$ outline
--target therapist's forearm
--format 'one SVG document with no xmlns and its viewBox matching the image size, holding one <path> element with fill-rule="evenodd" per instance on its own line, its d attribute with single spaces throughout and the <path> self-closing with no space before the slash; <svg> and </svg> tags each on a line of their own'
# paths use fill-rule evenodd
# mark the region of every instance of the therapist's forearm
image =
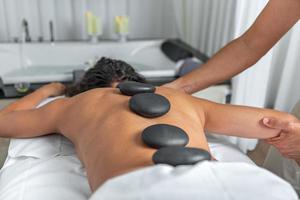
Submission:
<svg viewBox="0 0 300 200">
<path fill-rule="evenodd" d="M 171 87 L 182 90 L 190 94 L 197 91 L 205 88 L 211 85 L 216 84 L 229 79 L 232 77 L 248 68 L 258 61 L 261 55 L 256 53 L 248 47 L 243 38 L 240 38 L 233 41 L 227 45 L 211 58 L 206 64 L 192 72 L 180 78 L 173 82 Z"/>
</svg>

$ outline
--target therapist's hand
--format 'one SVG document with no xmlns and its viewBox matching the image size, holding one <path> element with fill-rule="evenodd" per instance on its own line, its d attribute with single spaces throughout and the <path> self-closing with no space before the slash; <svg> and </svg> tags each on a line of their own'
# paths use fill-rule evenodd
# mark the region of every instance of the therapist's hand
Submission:
<svg viewBox="0 0 300 200">
<path fill-rule="evenodd" d="M 45 96 L 46 97 L 52 97 L 59 96 L 65 94 L 65 89 L 66 89 L 65 85 L 61 84 L 62 83 L 54 82 L 56 83 L 51 83 L 43 86 L 40 88 L 39 89 Z"/>
<path fill-rule="evenodd" d="M 281 121 L 275 118 L 265 118 L 262 120 L 264 125 L 269 128 L 277 129 L 281 130 L 281 134 L 276 137 L 272 138 L 266 140 L 266 142 L 276 147 L 283 156 L 288 158 L 290 159 L 294 159 L 299 165 L 300 163 L 300 122 L 298 121 Z"/>
</svg>

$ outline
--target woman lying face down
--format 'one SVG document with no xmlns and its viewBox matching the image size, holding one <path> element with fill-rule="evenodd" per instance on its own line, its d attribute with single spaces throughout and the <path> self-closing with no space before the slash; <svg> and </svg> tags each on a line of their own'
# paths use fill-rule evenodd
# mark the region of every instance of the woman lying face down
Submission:
<svg viewBox="0 0 300 200">
<path fill-rule="evenodd" d="M 204 130 L 222 134 L 250 138 L 258 138 L 263 139 L 275 137 L 279 134 L 281 130 L 269 129 L 261 125 L 261 120 L 265 115 L 292 121 L 298 121 L 293 115 L 272 110 L 219 104 L 202 99 L 196 98 L 173 89 L 158 87 L 151 93 L 140 93 L 136 106 L 146 112 L 161 112 L 161 102 L 168 102 L 169 106 L 161 115 L 150 116 L 142 115 L 134 110 L 130 103 L 137 98 L 122 94 L 118 88 L 112 87 L 126 80 L 141 82 L 146 81 L 143 77 L 136 73 L 132 67 L 124 62 L 106 58 L 102 58 L 92 69 L 88 70 L 80 82 L 66 89 L 60 84 L 52 84 L 44 86 L 33 93 L 6 107 L 0 113 L 0 137 L 21 138 L 34 137 L 54 133 L 59 133 L 71 140 L 74 144 L 78 155 L 85 167 L 91 188 L 95 190 L 107 180 L 116 176 L 158 163 L 176 164 L 173 158 L 186 160 L 186 157 L 182 156 L 188 154 L 197 157 L 190 164 L 201 157 L 198 150 L 209 152 L 209 148 L 205 137 Z M 144 130 L 150 127 L 161 124 L 172 126 L 181 130 L 186 134 L 188 141 L 182 145 L 175 144 L 175 149 L 160 151 L 165 146 L 155 147 L 146 144 L 142 137 Z M 36 105 L 48 96 L 60 95 L 65 93 L 68 97 L 56 100 L 40 108 L 35 109 Z M 162 161 L 156 163 L 157 152 L 163 153 Z M 162 141 L 166 134 L 165 129 L 160 128 Z M 159 138 L 159 132 L 154 134 L 158 135 L 155 139 Z"/>
</svg>

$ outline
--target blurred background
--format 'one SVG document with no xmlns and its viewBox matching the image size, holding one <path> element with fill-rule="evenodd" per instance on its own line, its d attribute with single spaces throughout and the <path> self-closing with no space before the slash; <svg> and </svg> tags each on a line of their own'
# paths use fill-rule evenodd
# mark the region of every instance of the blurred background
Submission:
<svg viewBox="0 0 300 200">
<path fill-rule="evenodd" d="M 236 4 L 236 0 L 192 0 L 190 1 L 178 0 L 73 0 L 0 0 L 0 42 L 14 42 L 21 39 L 22 27 L 22 21 L 25 19 L 28 23 L 31 40 L 36 42 L 41 40 L 50 41 L 51 37 L 50 22 L 53 22 L 53 30 L 55 41 L 85 41 L 89 38 L 86 29 L 86 12 L 90 11 L 100 19 L 102 33 L 100 38 L 105 40 L 110 39 L 117 39 L 117 35 L 115 32 L 114 19 L 116 16 L 125 15 L 129 17 L 130 21 L 130 33 L 127 38 L 134 39 L 173 38 L 179 37 L 210 55 L 215 52 L 233 37 Z"/>
</svg>

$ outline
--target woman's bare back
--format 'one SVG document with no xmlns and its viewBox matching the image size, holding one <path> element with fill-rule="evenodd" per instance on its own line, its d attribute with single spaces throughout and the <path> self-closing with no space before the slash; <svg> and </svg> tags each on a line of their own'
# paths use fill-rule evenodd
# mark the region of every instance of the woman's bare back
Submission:
<svg viewBox="0 0 300 200">
<path fill-rule="evenodd" d="M 168 113 L 160 117 L 151 119 L 142 117 L 132 112 L 129 108 L 129 96 L 122 95 L 116 88 L 107 88 L 105 89 L 94 89 L 71 98 L 67 101 L 61 123 L 61 132 L 74 143 L 79 156 L 86 168 L 90 184 L 93 190 L 97 189 L 103 182 L 112 177 L 147 166 L 152 165 L 152 156 L 156 150 L 145 145 L 141 139 L 141 134 L 144 129 L 149 126 L 162 123 L 174 125 L 183 129 L 189 136 L 189 142 L 187 146 L 200 148 L 208 150 L 208 145 L 204 135 L 201 116 L 196 112 L 192 103 L 188 101 L 187 95 L 167 88 L 158 88 L 156 92 L 168 98 L 171 104 L 171 108 Z"/>
</svg>

